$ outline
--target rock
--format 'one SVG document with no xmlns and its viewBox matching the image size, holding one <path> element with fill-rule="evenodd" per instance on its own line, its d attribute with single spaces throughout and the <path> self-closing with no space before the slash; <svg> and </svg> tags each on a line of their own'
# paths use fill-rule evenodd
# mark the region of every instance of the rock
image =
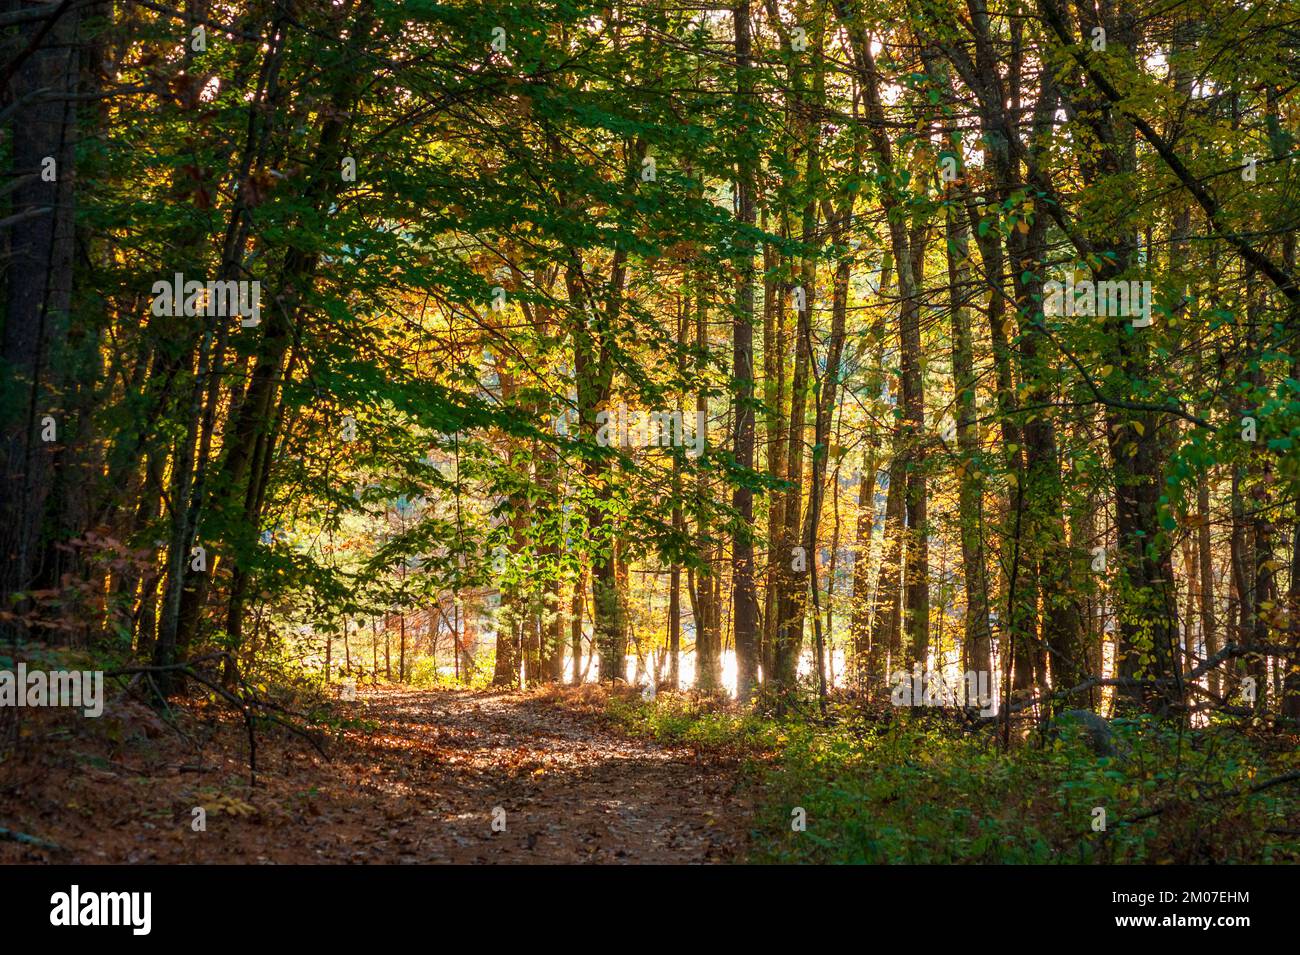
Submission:
<svg viewBox="0 0 1300 955">
<path fill-rule="evenodd" d="M 1083 739 L 1093 753 L 1098 756 L 1114 757 L 1118 755 L 1111 726 L 1105 718 L 1088 710 L 1074 709 L 1061 712 L 1053 722 L 1052 735 L 1060 735 L 1062 731 L 1070 732 Z"/>
</svg>

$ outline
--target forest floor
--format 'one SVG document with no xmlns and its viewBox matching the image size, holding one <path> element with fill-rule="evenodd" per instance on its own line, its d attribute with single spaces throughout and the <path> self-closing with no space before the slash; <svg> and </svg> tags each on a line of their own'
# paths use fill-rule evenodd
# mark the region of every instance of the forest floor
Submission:
<svg viewBox="0 0 1300 955">
<path fill-rule="evenodd" d="M 247 738 L 241 721 L 188 710 L 177 723 L 186 739 L 141 704 L 117 701 L 96 721 L 53 709 L 22 711 L 18 745 L 0 765 L 0 831 L 0 863 L 30 862 L 105 863 L 716 863 L 742 860 L 750 814 L 733 761 L 719 755 L 630 737 L 612 727 L 595 689 L 521 693 L 383 688 L 358 690 L 357 702 L 330 705 L 336 735 L 324 745 L 328 760 L 292 734 L 276 729 L 257 734 L 257 787 L 249 787 Z M 194 831 L 195 806 L 206 812 L 206 831 Z"/>
</svg>

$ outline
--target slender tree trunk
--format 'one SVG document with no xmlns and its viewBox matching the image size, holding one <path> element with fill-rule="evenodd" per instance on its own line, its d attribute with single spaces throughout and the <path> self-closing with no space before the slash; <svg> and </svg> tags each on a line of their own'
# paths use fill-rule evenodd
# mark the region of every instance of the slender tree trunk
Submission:
<svg viewBox="0 0 1300 955">
<path fill-rule="evenodd" d="M 748 702 L 757 686 L 759 670 L 758 606 L 754 580 L 753 493 L 743 474 L 733 493 L 733 507 L 739 517 L 732 537 L 733 591 L 733 621 L 737 667 L 737 698 Z M 739 279 L 733 329 L 734 444 L 735 465 L 743 471 L 753 470 L 755 431 L 753 345 L 754 289 L 754 244 L 747 234 L 741 237 L 737 259 Z M 736 51 L 737 95 L 739 109 L 748 112 L 753 92 L 751 65 L 750 8 L 748 0 L 740 0 L 733 9 Z M 755 224 L 755 177 L 748 141 L 741 144 L 737 178 L 738 220 L 742 229 L 752 230 Z"/>
<path fill-rule="evenodd" d="M 871 439 L 866 447 L 864 465 L 859 477 L 857 503 L 857 516 L 855 528 L 856 550 L 853 567 L 853 595 L 850 619 L 850 633 L 852 644 L 852 678 L 857 689 L 863 692 L 870 676 L 868 663 L 871 644 L 869 591 L 870 583 L 870 558 L 875 516 L 875 493 L 877 478 L 877 444 Z"/>
<path fill-rule="evenodd" d="M 906 458 L 896 450 L 890 469 L 882 538 L 882 552 L 876 589 L 876 602 L 871 633 L 868 670 L 869 694 L 874 697 L 888 685 L 892 672 L 907 668 L 901 653 L 901 576 L 905 535 L 903 525 L 905 509 L 905 476 Z"/>
<path fill-rule="evenodd" d="M 977 380 L 974 369 L 973 346 L 969 317 L 963 298 L 969 279 L 969 231 L 955 209 L 947 219 L 947 251 L 952 338 L 953 383 L 955 399 L 954 435 L 957 447 L 957 479 L 959 483 L 958 515 L 963 561 L 966 607 L 963 655 L 970 670 L 990 674 L 992 665 L 988 597 L 984 544 L 983 477 L 977 416 Z"/>
<path fill-rule="evenodd" d="M 583 656 L 582 643 L 583 597 L 586 587 L 586 575 L 585 569 L 580 571 L 574 580 L 571 602 L 571 630 L 570 634 L 572 665 L 572 681 L 574 685 L 580 685 L 582 681 L 582 660 Z"/>
</svg>

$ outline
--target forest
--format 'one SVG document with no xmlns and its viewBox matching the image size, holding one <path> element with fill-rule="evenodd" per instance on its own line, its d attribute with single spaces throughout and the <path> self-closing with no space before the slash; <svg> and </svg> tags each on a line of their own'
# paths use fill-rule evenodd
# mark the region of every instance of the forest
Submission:
<svg viewBox="0 0 1300 955">
<path fill-rule="evenodd" d="M 536 0 L 5 0 L 0 14 L 0 861 L 889 862 L 1300 862 L 1300 172 L 1300 4 L 1292 0 Z"/>
</svg>

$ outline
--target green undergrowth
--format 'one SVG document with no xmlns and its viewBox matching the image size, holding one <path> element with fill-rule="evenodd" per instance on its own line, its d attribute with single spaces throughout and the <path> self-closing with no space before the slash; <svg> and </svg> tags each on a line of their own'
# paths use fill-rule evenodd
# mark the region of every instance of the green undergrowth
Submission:
<svg viewBox="0 0 1300 955">
<path fill-rule="evenodd" d="M 492 686 L 493 672 L 492 661 L 487 653 L 481 653 L 468 677 L 446 672 L 445 663 L 440 669 L 432 658 L 423 657 L 415 661 L 410 670 L 407 682 L 410 686 L 422 689 L 485 690 Z"/>
<path fill-rule="evenodd" d="M 1300 779 L 1264 785 L 1300 769 L 1295 737 L 1249 733 L 1223 724 L 1189 730 L 1146 717 L 1112 721 L 1120 757 L 1096 757 L 1076 738 L 1045 739 L 1035 732 L 1003 749 L 992 727 L 975 730 L 940 712 L 833 710 L 825 724 L 752 715 L 674 695 L 662 695 L 653 703 L 614 697 L 607 704 L 610 717 L 628 732 L 668 742 L 741 754 L 755 806 L 751 861 L 786 863 L 1263 863 L 1300 862 Z"/>
</svg>

